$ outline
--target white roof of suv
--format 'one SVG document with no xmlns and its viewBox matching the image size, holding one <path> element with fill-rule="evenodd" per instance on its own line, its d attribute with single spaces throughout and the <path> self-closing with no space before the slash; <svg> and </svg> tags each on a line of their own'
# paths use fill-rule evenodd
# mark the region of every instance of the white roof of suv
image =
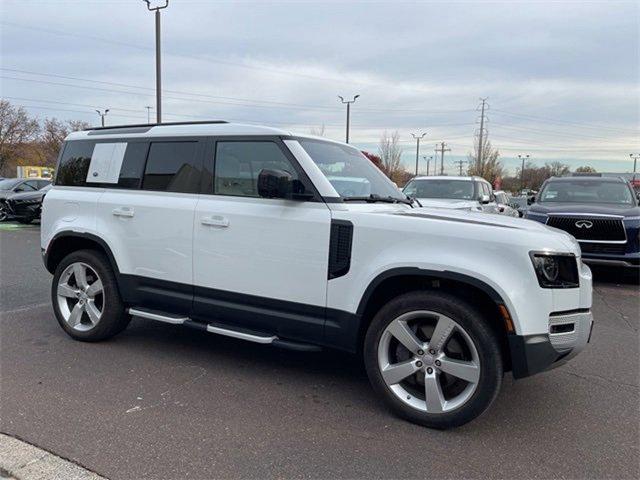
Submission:
<svg viewBox="0 0 640 480">
<path fill-rule="evenodd" d="M 220 135 L 238 136 L 249 135 L 259 135 L 292 136 L 292 132 L 277 128 L 255 125 L 221 122 L 195 122 L 188 123 L 157 125 L 126 125 L 102 128 L 97 128 L 71 133 L 66 140 L 94 139 L 98 136 L 102 138 L 111 136 L 124 137 L 145 137 L 168 136 L 197 136 Z M 309 135 L 296 135 L 306 137 Z"/>
<path fill-rule="evenodd" d="M 484 178 L 476 176 L 416 176 L 410 180 L 443 180 L 441 179 L 451 180 L 478 181 L 482 181 L 487 182 Z"/>
</svg>

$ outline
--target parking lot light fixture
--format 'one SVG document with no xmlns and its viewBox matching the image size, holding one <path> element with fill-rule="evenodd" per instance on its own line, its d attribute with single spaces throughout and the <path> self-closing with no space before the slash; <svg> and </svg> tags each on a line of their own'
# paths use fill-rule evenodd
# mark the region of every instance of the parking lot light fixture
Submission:
<svg viewBox="0 0 640 480">
<path fill-rule="evenodd" d="M 416 159 L 415 174 L 417 177 L 418 173 L 419 157 L 420 144 L 420 140 L 425 137 L 425 136 L 427 132 L 423 132 L 421 135 L 417 135 L 413 133 L 411 134 L 416 141 L 417 142 L 416 149 Z"/>
<path fill-rule="evenodd" d="M 529 154 L 524 155 L 520 154 L 518 154 L 518 158 L 520 158 L 522 163 L 521 166 L 521 190 L 525 189 L 524 188 L 524 178 L 525 164 L 525 160 L 529 160 L 530 156 Z"/>
<path fill-rule="evenodd" d="M 350 122 L 350 105 L 355 102 L 357 98 L 359 98 L 360 94 L 354 96 L 352 100 L 345 100 L 343 96 L 338 96 L 342 104 L 346 104 L 347 105 L 346 116 L 346 139 L 345 143 L 349 144 Z"/>
<path fill-rule="evenodd" d="M 107 114 L 109 111 L 109 109 L 106 109 L 103 111 L 97 109 L 95 110 L 101 118 L 101 126 L 104 127 L 105 125 L 105 118 Z"/>
<path fill-rule="evenodd" d="M 142 0 L 146 3 L 148 10 L 155 13 L 155 29 L 156 51 L 156 116 L 158 125 L 162 122 L 161 97 L 161 20 L 160 11 L 168 7 L 169 0 L 164 0 L 164 2 L 157 5 L 151 0 Z"/>
</svg>

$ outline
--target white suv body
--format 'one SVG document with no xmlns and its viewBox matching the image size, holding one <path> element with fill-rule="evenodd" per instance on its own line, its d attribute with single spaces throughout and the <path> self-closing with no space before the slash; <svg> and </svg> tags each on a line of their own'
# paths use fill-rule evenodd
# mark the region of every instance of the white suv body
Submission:
<svg viewBox="0 0 640 480">
<path fill-rule="evenodd" d="M 42 217 L 42 249 L 46 268 L 53 274 L 52 299 L 58 322 L 73 339 L 92 341 L 104 339 L 124 329 L 131 315 L 301 351 L 326 347 L 362 353 L 372 385 L 397 414 L 423 425 L 442 428 L 460 425 L 483 413 L 496 396 L 504 370 L 519 378 L 562 364 L 586 345 L 591 330 L 591 271 L 581 262 L 579 245 L 571 236 L 535 222 L 478 213 L 414 207 L 381 172 L 356 149 L 344 144 L 269 128 L 219 123 L 93 129 L 69 135 L 60 156 L 55 185 L 45 198 Z M 369 195 L 350 196 L 349 176 L 357 186 L 368 185 Z"/>
</svg>

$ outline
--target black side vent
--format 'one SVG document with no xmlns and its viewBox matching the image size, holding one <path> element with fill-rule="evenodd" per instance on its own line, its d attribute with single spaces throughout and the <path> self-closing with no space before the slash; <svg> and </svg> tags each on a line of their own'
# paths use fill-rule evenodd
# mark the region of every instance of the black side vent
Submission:
<svg viewBox="0 0 640 480">
<path fill-rule="evenodd" d="M 350 266 L 353 232 L 353 225 L 350 221 L 336 220 L 332 220 L 331 227 L 329 254 L 328 278 L 333 279 L 347 274 L 349 270 Z"/>
</svg>

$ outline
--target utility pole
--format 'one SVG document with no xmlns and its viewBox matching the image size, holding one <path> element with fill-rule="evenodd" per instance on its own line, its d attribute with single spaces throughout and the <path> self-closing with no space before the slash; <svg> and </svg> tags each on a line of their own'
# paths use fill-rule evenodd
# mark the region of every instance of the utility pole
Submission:
<svg viewBox="0 0 640 480">
<path fill-rule="evenodd" d="M 436 155 L 438 154 L 436 153 L 441 153 L 441 160 L 440 175 L 444 175 L 444 153 L 447 151 L 451 151 L 451 149 L 449 148 L 445 148 L 446 144 L 444 141 L 440 143 L 440 147 L 436 146 L 435 151 Z"/>
<path fill-rule="evenodd" d="M 522 163 L 521 166 L 521 190 L 525 189 L 524 188 L 524 178 L 525 164 L 525 160 L 528 160 L 530 156 L 529 154 L 524 155 L 520 154 L 518 154 L 518 158 L 520 158 Z"/>
<path fill-rule="evenodd" d="M 458 161 L 454 161 L 454 164 L 458 165 L 459 169 L 459 176 L 462 176 L 463 172 L 463 165 L 467 162 L 464 160 L 456 160 Z"/>
<path fill-rule="evenodd" d="M 416 160 L 415 171 L 415 175 L 418 176 L 419 156 L 420 144 L 420 140 L 426 135 L 426 131 L 420 135 L 419 136 L 413 133 L 411 134 L 416 141 L 417 142 L 416 149 Z"/>
<path fill-rule="evenodd" d="M 358 94 L 353 97 L 353 100 L 344 100 L 343 96 L 338 96 L 342 104 L 346 104 L 347 105 L 346 114 L 346 142 L 344 143 L 349 143 L 350 118 L 350 105 L 356 101 L 356 100 L 360 95 Z"/>
<path fill-rule="evenodd" d="M 426 175 L 429 176 L 429 169 L 430 163 L 433 158 L 433 156 L 423 156 L 423 159 L 426 160 L 427 164 L 427 166 Z"/>
<path fill-rule="evenodd" d="M 486 103 L 487 97 L 479 99 L 482 101 L 481 106 L 480 129 L 479 133 L 478 150 L 476 170 L 476 174 L 480 175 L 481 165 L 482 167 L 483 145 L 484 126 L 485 118 L 485 108 L 489 106 Z"/>
<path fill-rule="evenodd" d="M 101 118 L 101 126 L 104 127 L 105 125 L 105 118 L 107 114 L 109 111 L 109 109 L 106 109 L 103 111 L 97 109 L 95 110 Z"/>
<path fill-rule="evenodd" d="M 147 109 L 147 123 L 150 124 L 150 113 L 152 108 L 153 107 L 149 106 L 144 107 Z"/>
<path fill-rule="evenodd" d="M 153 7 L 151 5 L 151 0 L 143 0 L 146 4 L 149 11 L 153 11 L 155 14 L 155 31 L 156 53 L 156 116 L 158 124 L 162 123 L 161 78 L 161 19 L 160 10 L 164 9 L 168 7 L 169 0 L 164 0 L 164 5 Z"/>
</svg>

